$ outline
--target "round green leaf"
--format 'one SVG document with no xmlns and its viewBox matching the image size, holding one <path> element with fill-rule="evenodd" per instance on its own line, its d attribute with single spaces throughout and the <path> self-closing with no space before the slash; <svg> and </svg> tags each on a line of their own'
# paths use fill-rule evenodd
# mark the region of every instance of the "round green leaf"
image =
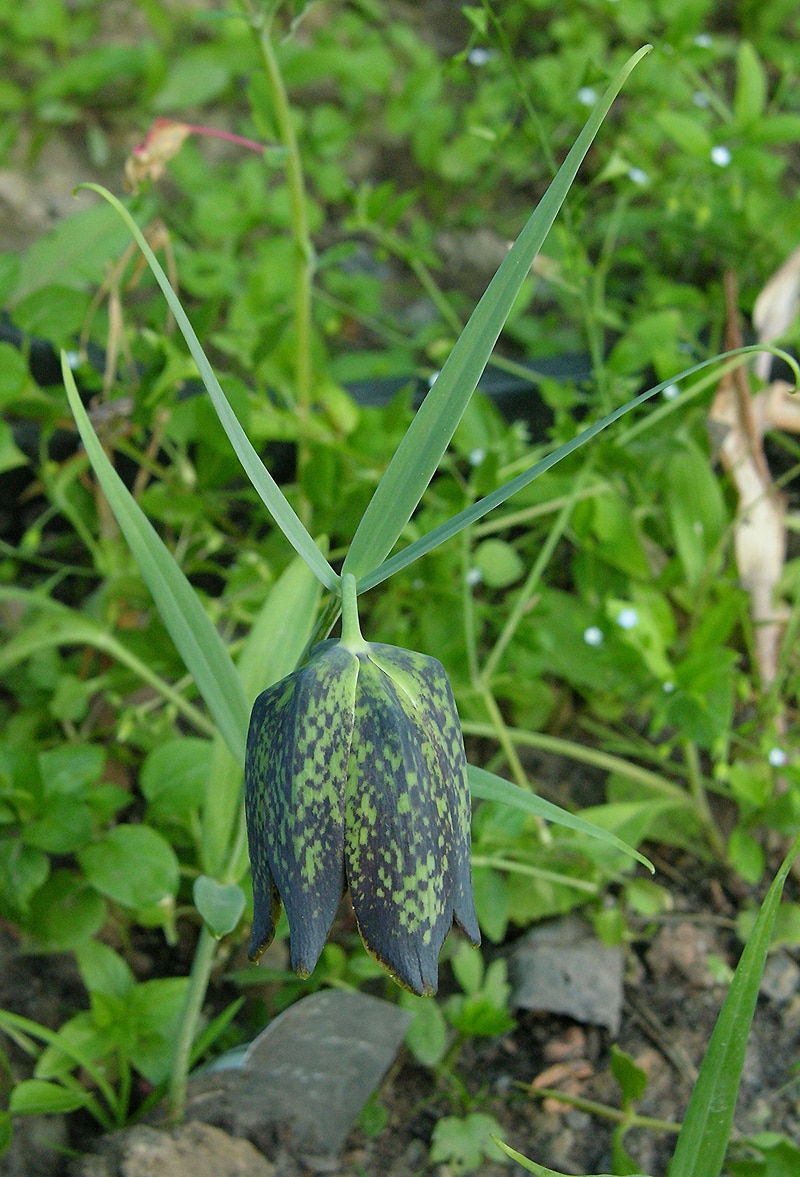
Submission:
<svg viewBox="0 0 800 1177">
<path fill-rule="evenodd" d="M 509 543 L 496 539 L 489 539 L 480 544 L 476 550 L 474 558 L 475 566 L 480 570 L 483 583 L 492 588 L 501 588 L 509 586 L 519 580 L 524 572 L 524 565 L 516 551 Z"/>
<path fill-rule="evenodd" d="M 179 882 L 179 866 L 177 858 L 169 843 L 153 829 L 140 825 L 121 825 L 112 830 L 100 840 L 84 848 L 78 855 L 81 867 L 90 883 L 100 892 L 121 905 L 135 909 L 154 907 L 176 896 Z"/>
<path fill-rule="evenodd" d="M 195 880 L 193 891 L 195 905 L 212 933 L 219 938 L 233 931 L 237 925 L 244 910 L 246 900 L 242 889 L 236 884 L 224 885 L 203 874 Z"/>
<path fill-rule="evenodd" d="M 40 951 L 65 951 L 75 948 L 97 932 L 105 920 L 106 909 L 102 896 L 73 871 L 61 870 L 51 875 L 31 899 L 25 926 L 34 946 Z"/>
</svg>

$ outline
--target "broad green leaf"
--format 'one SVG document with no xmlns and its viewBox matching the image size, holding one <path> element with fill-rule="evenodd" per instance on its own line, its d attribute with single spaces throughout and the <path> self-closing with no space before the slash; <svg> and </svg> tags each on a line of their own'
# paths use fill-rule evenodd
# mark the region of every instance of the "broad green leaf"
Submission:
<svg viewBox="0 0 800 1177">
<path fill-rule="evenodd" d="M 303 560 L 298 558 L 287 567 L 272 587 L 249 633 L 237 662 L 237 669 L 249 700 L 294 670 L 311 637 L 320 599 L 320 586 Z"/>
<path fill-rule="evenodd" d="M 109 831 L 104 837 L 81 850 L 78 855 L 81 867 L 92 886 L 112 900 L 126 907 L 138 910 L 157 906 L 176 897 L 179 881 L 179 864 L 171 845 L 159 834 L 149 827 L 140 825 L 121 825 Z"/>
<path fill-rule="evenodd" d="M 17 302 L 14 311 L 15 322 L 25 333 L 53 341 L 56 346 L 66 342 L 81 329 L 91 301 L 88 293 L 79 292 L 66 286 L 52 285 L 29 294 Z"/>
<path fill-rule="evenodd" d="M 12 428 L 5 422 L 0 422 L 0 473 L 28 464 L 28 459 L 15 443 Z"/>
<path fill-rule="evenodd" d="M 766 960 L 785 882 L 793 862 L 800 850 L 799 836 L 783 862 L 765 898 L 734 975 L 706 1051 L 692 1094 L 670 1167 L 670 1177 L 719 1177 L 729 1139 L 748 1038 Z"/>
<path fill-rule="evenodd" d="M 71 1112 L 85 1106 L 91 1099 L 90 1093 L 81 1088 L 66 1088 L 59 1084 L 37 1079 L 30 1079 L 17 1084 L 12 1091 L 9 1102 L 9 1110 L 12 1115 L 26 1114 L 39 1115 L 47 1115 Z"/>
<path fill-rule="evenodd" d="M 26 824 L 22 831 L 24 842 L 29 846 L 55 854 L 63 854 L 72 852 L 85 845 L 91 835 L 92 823 L 92 815 L 89 805 L 83 800 L 70 796 L 57 795 L 48 799 L 42 816 Z"/>
<path fill-rule="evenodd" d="M 50 858 L 43 852 L 28 846 L 16 838 L 2 838 L 0 842 L 0 914 L 15 921 L 25 914 L 31 899 L 39 887 L 43 885 L 48 876 L 50 868 Z"/>
<path fill-rule="evenodd" d="M 434 1129 L 430 1153 L 431 1163 L 444 1162 L 456 1177 L 480 1167 L 486 1158 L 504 1164 L 505 1158 L 498 1149 L 495 1135 L 501 1128 L 493 1116 L 484 1113 L 474 1112 L 463 1117 L 447 1116 L 439 1120 Z"/>
<path fill-rule="evenodd" d="M 400 998 L 400 1005 L 412 1013 L 413 1017 L 405 1036 L 405 1042 L 419 1064 L 429 1067 L 434 1066 L 442 1060 L 448 1048 L 448 1029 L 440 1003 L 402 991 Z"/>
<path fill-rule="evenodd" d="M 142 766 L 140 777 L 140 788 L 148 802 L 147 819 L 149 823 L 186 823 L 193 812 L 201 809 L 210 779 L 211 740 L 182 736 L 160 743 L 148 754 Z"/>
<path fill-rule="evenodd" d="M 120 255 L 127 245 L 125 233 L 110 209 L 100 204 L 64 218 L 49 232 L 38 238 L 24 254 L 13 294 L 12 304 L 36 291 L 62 284 L 82 290 L 93 289 L 101 284 L 106 274 L 108 258 Z"/>
<path fill-rule="evenodd" d="M 587 821 L 532 793 L 528 792 L 484 769 L 469 764 L 468 775 L 471 794 L 475 798 L 505 803 L 533 814 L 545 820 L 554 822 L 605 842 L 635 858 L 654 874 L 654 868 L 647 858 L 608 831 Z"/>
<path fill-rule="evenodd" d="M 736 88 L 734 100 L 734 111 L 737 122 L 744 125 L 755 123 L 764 112 L 767 99 L 767 75 L 755 49 L 749 41 L 743 40 L 738 47 L 736 67 Z"/>
<path fill-rule="evenodd" d="M 748 1159 L 728 1159 L 725 1164 L 732 1177 L 796 1177 L 800 1170 L 800 1147 L 783 1135 L 773 1132 L 763 1132 L 746 1138 L 738 1144 L 750 1152 Z"/>
<path fill-rule="evenodd" d="M 164 623 L 229 747 L 239 759 L 243 758 L 248 715 L 248 706 L 241 683 L 227 649 L 188 581 L 111 464 L 95 434 L 79 395 L 65 356 L 62 355 L 62 370 L 68 398 L 83 442 L 96 474 L 148 586 Z"/>
<path fill-rule="evenodd" d="M 663 110 L 656 113 L 655 120 L 658 125 L 673 142 L 684 152 L 702 158 L 709 158 L 712 145 L 712 141 L 699 115 L 691 116 L 675 110 Z"/>
<path fill-rule="evenodd" d="M 13 1132 L 11 1116 L 7 1111 L 0 1111 L 0 1159 L 6 1153 L 11 1143 Z"/>
<path fill-rule="evenodd" d="M 108 1013 L 113 1002 L 98 1002 L 98 997 L 107 996 L 100 994 L 93 998 L 93 1011 L 81 1011 L 61 1025 L 37 1061 L 34 1074 L 37 1079 L 52 1080 L 62 1080 L 84 1064 L 85 1059 L 100 1065 L 116 1048 L 119 1035 L 117 1027 L 121 1021 L 118 1002 L 113 1007 L 116 1016 L 106 1016 L 103 1026 L 97 1023 L 94 1014 L 99 1005 Z"/>
<path fill-rule="evenodd" d="M 32 898 L 24 924 L 31 947 L 40 951 L 67 951 L 75 948 L 95 934 L 105 921 L 106 906 L 101 895 L 77 874 L 66 870 L 60 870 L 53 873 Z"/>
<path fill-rule="evenodd" d="M 648 1081 L 647 1072 L 637 1065 L 632 1056 L 619 1048 L 616 1044 L 612 1044 L 611 1051 L 610 1068 L 621 1090 L 624 1108 L 641 1099 L 645 1092 Z"/>
<path fill-rule="evenodd" d="M 202 874 L 195 881 L 193 889 L 194 904 L 214 936 L 219 939 L 233 931 L 237 926 L 245 907 L 245 894 L 237 884 L 224 885 Z"/>
<path fill-rule="evenodd" d="M 89 993 L 102 993 L 119 997 L 124 996 L 136 983 L 134 975 L 122 957 L 109 946 L 98 940 L 91 940 L 77 948 L 75 955 L 84 985 Z"/>
<path fill-rule="evenodd" d="M 184 1011 L 189 981 L 189 977 L 168 977 L 153 979 L 136 985 L 125 998 L 135 1034 L 130 1051 L 130 1062 L 150 1084 L 158 1085 L 169 1077 L 173 1060 L 175 1042 Z"/>
<path fill-rule="evenodd" d="M 725 507 L 719 481 L 711 469 L 709 459 L 693 444 L 688 444 L 672 454 L 666 466 L 666 493 L 670 524 L 689 587 L 696 587 L 704 574 L 727 521 Z"/>
<path fill-rule="evenodd" d="M 82 188 L 95 191 L 113 207 L 125 223 L 142 251 L 179 327 L 223 427 L 248 477 L 278 526 L 299 555 L 305 560 L 324 586 L 333 592 L 337 591 L 338 577 L 318 548 L 265 466 L 243 430 L 215 375 L 198 339 L 167 277 L 140 230 L 124 205 L 106 189 L 94 184 L 83 184 Z"/>
<path fill-rule="evenodd" d="M 30 379 L 28 364 L 28 360 L 21 350 L 6 342 L 0 342 L 0 405 L 10 407 L 22 393 Z M 21 455 L 23 461 L 27 460 Z"/>
<path fill-rule="evenodd" d="M 386 558 L 411 517 L 440 462 L 471 397 L 526 276 L 613 101 L 632 70 L 651 47 L 647 45 L 630 58 L 609 87 L 568 154 L 561 168 L 484 293 L 393 457 L 360 522 L 341 570 L 360 579 L 373 571 Z"/>
</svg>

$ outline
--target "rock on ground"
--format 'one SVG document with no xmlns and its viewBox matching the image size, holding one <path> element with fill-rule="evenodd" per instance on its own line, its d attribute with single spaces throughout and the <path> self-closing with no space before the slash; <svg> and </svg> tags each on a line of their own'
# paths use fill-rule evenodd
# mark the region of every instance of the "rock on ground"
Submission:
<svg viewBox="0 0 800 1177">
<path fill-rule="evenodd" d="M 71 1170 L 75 1177 L 206 1177 L 273 1177 L 274 1166 L 246 1140 L 233 1138 L 218 1128 L 199 1122 L 193 1122 L 166 1130 L 159 1130 L 143 1125 L 103 1138 L 99 1145 L 102 1153 L 82 1157 Z"/>
</svg>

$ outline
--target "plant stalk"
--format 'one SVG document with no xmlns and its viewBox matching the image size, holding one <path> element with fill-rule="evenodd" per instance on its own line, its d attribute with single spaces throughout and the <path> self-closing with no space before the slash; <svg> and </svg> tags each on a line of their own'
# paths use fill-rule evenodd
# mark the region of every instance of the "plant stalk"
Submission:
<svg viewBox="0 0 800 1177">
<path fill-rule="evenodd" d="M 183 1118 L 185 1109 L 188 1074 L 195 1033 L 210 979 L 216 953 L 216 941 L 207 926 L 203 924 L 196 948 L 189 980 L 189 986 L 174 1051 L 168 1097 L 170 1119 L 179 1123 Z"/>
<path fill-rule="evenodd" d="M 296 410 L 302 423 L 310 416 L 313 386 L 312 333 L 312 289 L 316 263 L 316 254 L 309 230 L 304 172 L 289 99 L 279 65 L 272 33 L 274 9 L 267 15 L 257 12 L 253 0 L 244 0 L 260 51 L 280 140 L 285 153 L 285 170 L 291 217 L 291 230 L 296 252 L 294 303 Z M 302 487 L 303 473 L 310 457 L 301 427 L 297 443 L 297 482 Z M 297 511 L 301 519 L 308 527 L 311 511 L 310 503 L 301 494 Z"/>
</svg>

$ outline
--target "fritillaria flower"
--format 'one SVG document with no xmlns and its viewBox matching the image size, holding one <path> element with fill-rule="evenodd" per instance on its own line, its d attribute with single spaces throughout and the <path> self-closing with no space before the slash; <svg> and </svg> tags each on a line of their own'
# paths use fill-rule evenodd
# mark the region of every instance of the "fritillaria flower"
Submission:
<svg viewBox="0 0 800 1177">
<path fill-rule="evenodd" d="M 440 949 L 455 919 L 474 945 L 481 941 L 472 895 L 470 855 L 470 802 L 463 738 L 452 692 L 442 665 L 434 658 L 389 645 L 365 643 L 355 624 L 356 635 L 315 645 L 306 664 L 261 694 L 252 710 L 245 767 L 246 809 L 255 901 L 250 956 L 256 961 L 272 940 L 282 899 L 289 917 L 291 965 L 302 976 L 310 975 L 322 951 L 344 890 L 349 889 L 358 927 L 366 948 L 403 986 L 418 994 L 436 993 Z"/>
</svg>

